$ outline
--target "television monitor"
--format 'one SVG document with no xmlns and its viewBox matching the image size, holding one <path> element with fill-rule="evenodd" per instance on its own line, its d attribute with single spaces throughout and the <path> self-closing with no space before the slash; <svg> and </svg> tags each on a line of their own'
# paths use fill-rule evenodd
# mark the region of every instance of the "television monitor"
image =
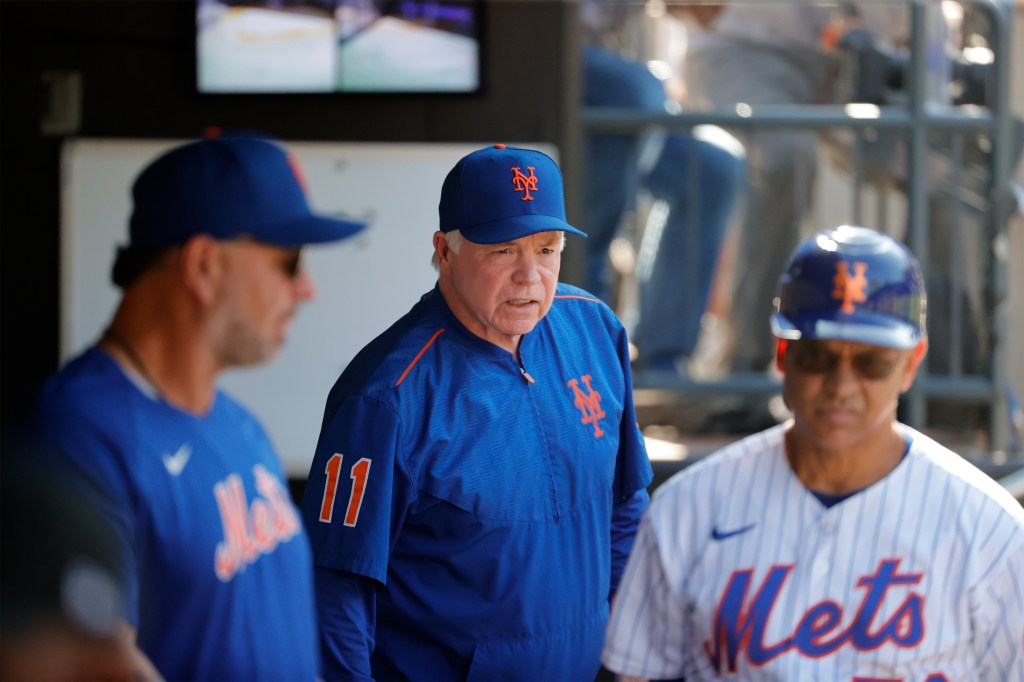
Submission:
<svg viewBox="0 0 1024 682">
<path fill-rule="evenodd" d="M 196 55 L 198 91 L 206 93 L 476 93 L 481 87 L 481 0 L 198 0 Z"/>
</svg>

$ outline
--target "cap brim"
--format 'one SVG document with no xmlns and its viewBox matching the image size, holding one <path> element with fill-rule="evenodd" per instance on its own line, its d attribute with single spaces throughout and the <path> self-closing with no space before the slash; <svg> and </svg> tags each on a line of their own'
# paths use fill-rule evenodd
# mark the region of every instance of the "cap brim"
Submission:
<svg viewBox="0 0 1024 682">
<path fill-rule="evenodd" d="M 462 229 L 461 233 L 465 239 L 478 244 L 495 244 L 509 242 L 535 233 L 551 231 L 563 231 L 587 238 L 586 233 L 570 225 L 562 219 L 551 216 L 539 215 L 528 215 L 502 219 Z"/>
<path fill-rule="evenodd" d="M 351 236 L 366 228 L 367 222 L 323 216 L 312 215 L 303 219 L 280 224 L 272 230 L 266 230 L 256 237 L 261 242 L 282 246 L 300 246 L 306 244 L 326 243 L 343 239 Z"/>
<path fill-rule="evenodd" d="M 841 315 L 823 315 L 806 319 L 801 325 L 779 313 L 775 313 L 770 321 L 773 334 L 778 338 L 787 340 L 816 339 L 854 342 L 905 350 L 914 348 L 921 339 L 921 334 L 910 324 L 882 318 L 881 316 L 862 316 L 855 321 Z"/>
</svg>

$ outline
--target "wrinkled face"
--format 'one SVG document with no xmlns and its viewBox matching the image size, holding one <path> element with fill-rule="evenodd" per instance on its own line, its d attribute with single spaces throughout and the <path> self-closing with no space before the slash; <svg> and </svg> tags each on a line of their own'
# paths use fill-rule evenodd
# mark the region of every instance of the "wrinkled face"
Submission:
<svg viewBox="0 0 1024 682">
<path fill-rule="evenodd" d="M 844 451 L 889 432 L 893 421 L 899 395 L 910 388 L 926 348 L 924 341 L 914 350 L 901 350 L 853 342 L 828 340 L 802 340 L 780 343 L 779 368 L 784 374 L 783 395 L 794 416 L 794 434 L 822 451 Z"/>
<path fill-rule="evenodd" d="M 561 256 L 562 231 L 548 231 L 536 233 L 510 242 L 496 244 L 476 244 L 463 238 L 457 254 L 449 248 L 443 233 L 435 232 L 434 243 L 440 275 L 440 287 L 446 301 L 458 319 L 474 334 L 514 353 L 521 336 L 531 331 L 550 309 L 558 280 Z"/>
<path fill-rule="evenodd" d="M 221 332 L 217 346 L 217 355 L 223 366 L 241 366 L 261 363 L 272 358 L 283 344 L 288 330 L 300 303 L 315 297 L 315 289 L 311 277 L 301 264 L 301 249 L 274 246 L 247 240 L 236 240 L 222 243 L 226 275 L 217 305 Z"/>
</svg>

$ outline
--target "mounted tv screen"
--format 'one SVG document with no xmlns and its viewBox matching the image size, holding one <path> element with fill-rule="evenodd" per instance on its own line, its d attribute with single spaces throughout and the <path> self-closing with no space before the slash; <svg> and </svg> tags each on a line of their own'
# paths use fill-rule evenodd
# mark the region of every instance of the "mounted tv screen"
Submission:
<svg viewBox="0 0 1024 682">
<path fill-rule="evenodd" d="M 417 0 L 197 0 L 197 84 L 200 93 L 473 93 L 479 91 L 481 79 L 481 2 L 462 0 L 427 1 Z"/>
</svg>

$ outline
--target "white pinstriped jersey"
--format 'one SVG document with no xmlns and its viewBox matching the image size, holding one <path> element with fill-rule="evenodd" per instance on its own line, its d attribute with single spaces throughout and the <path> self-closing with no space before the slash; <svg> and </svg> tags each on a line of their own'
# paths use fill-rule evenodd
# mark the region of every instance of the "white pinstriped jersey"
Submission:
<svg viewBox="0 0 1024 682">
<path fill-rule="evenodd" d="M 614 605 L 601 660 L 613 672 L 652 679 L 839 680 L 887 681 L 1024 680 L 1024 510 L 1005 489 L 954 453 L 924 435 L 902 426 L 913 441 L 904 459 L 886 478 L 828 509 L 796 478 L 784 454 L 783 424 L 729 446 L 672 477 L 658 489 L 643 522 Z"/>
</svg>

